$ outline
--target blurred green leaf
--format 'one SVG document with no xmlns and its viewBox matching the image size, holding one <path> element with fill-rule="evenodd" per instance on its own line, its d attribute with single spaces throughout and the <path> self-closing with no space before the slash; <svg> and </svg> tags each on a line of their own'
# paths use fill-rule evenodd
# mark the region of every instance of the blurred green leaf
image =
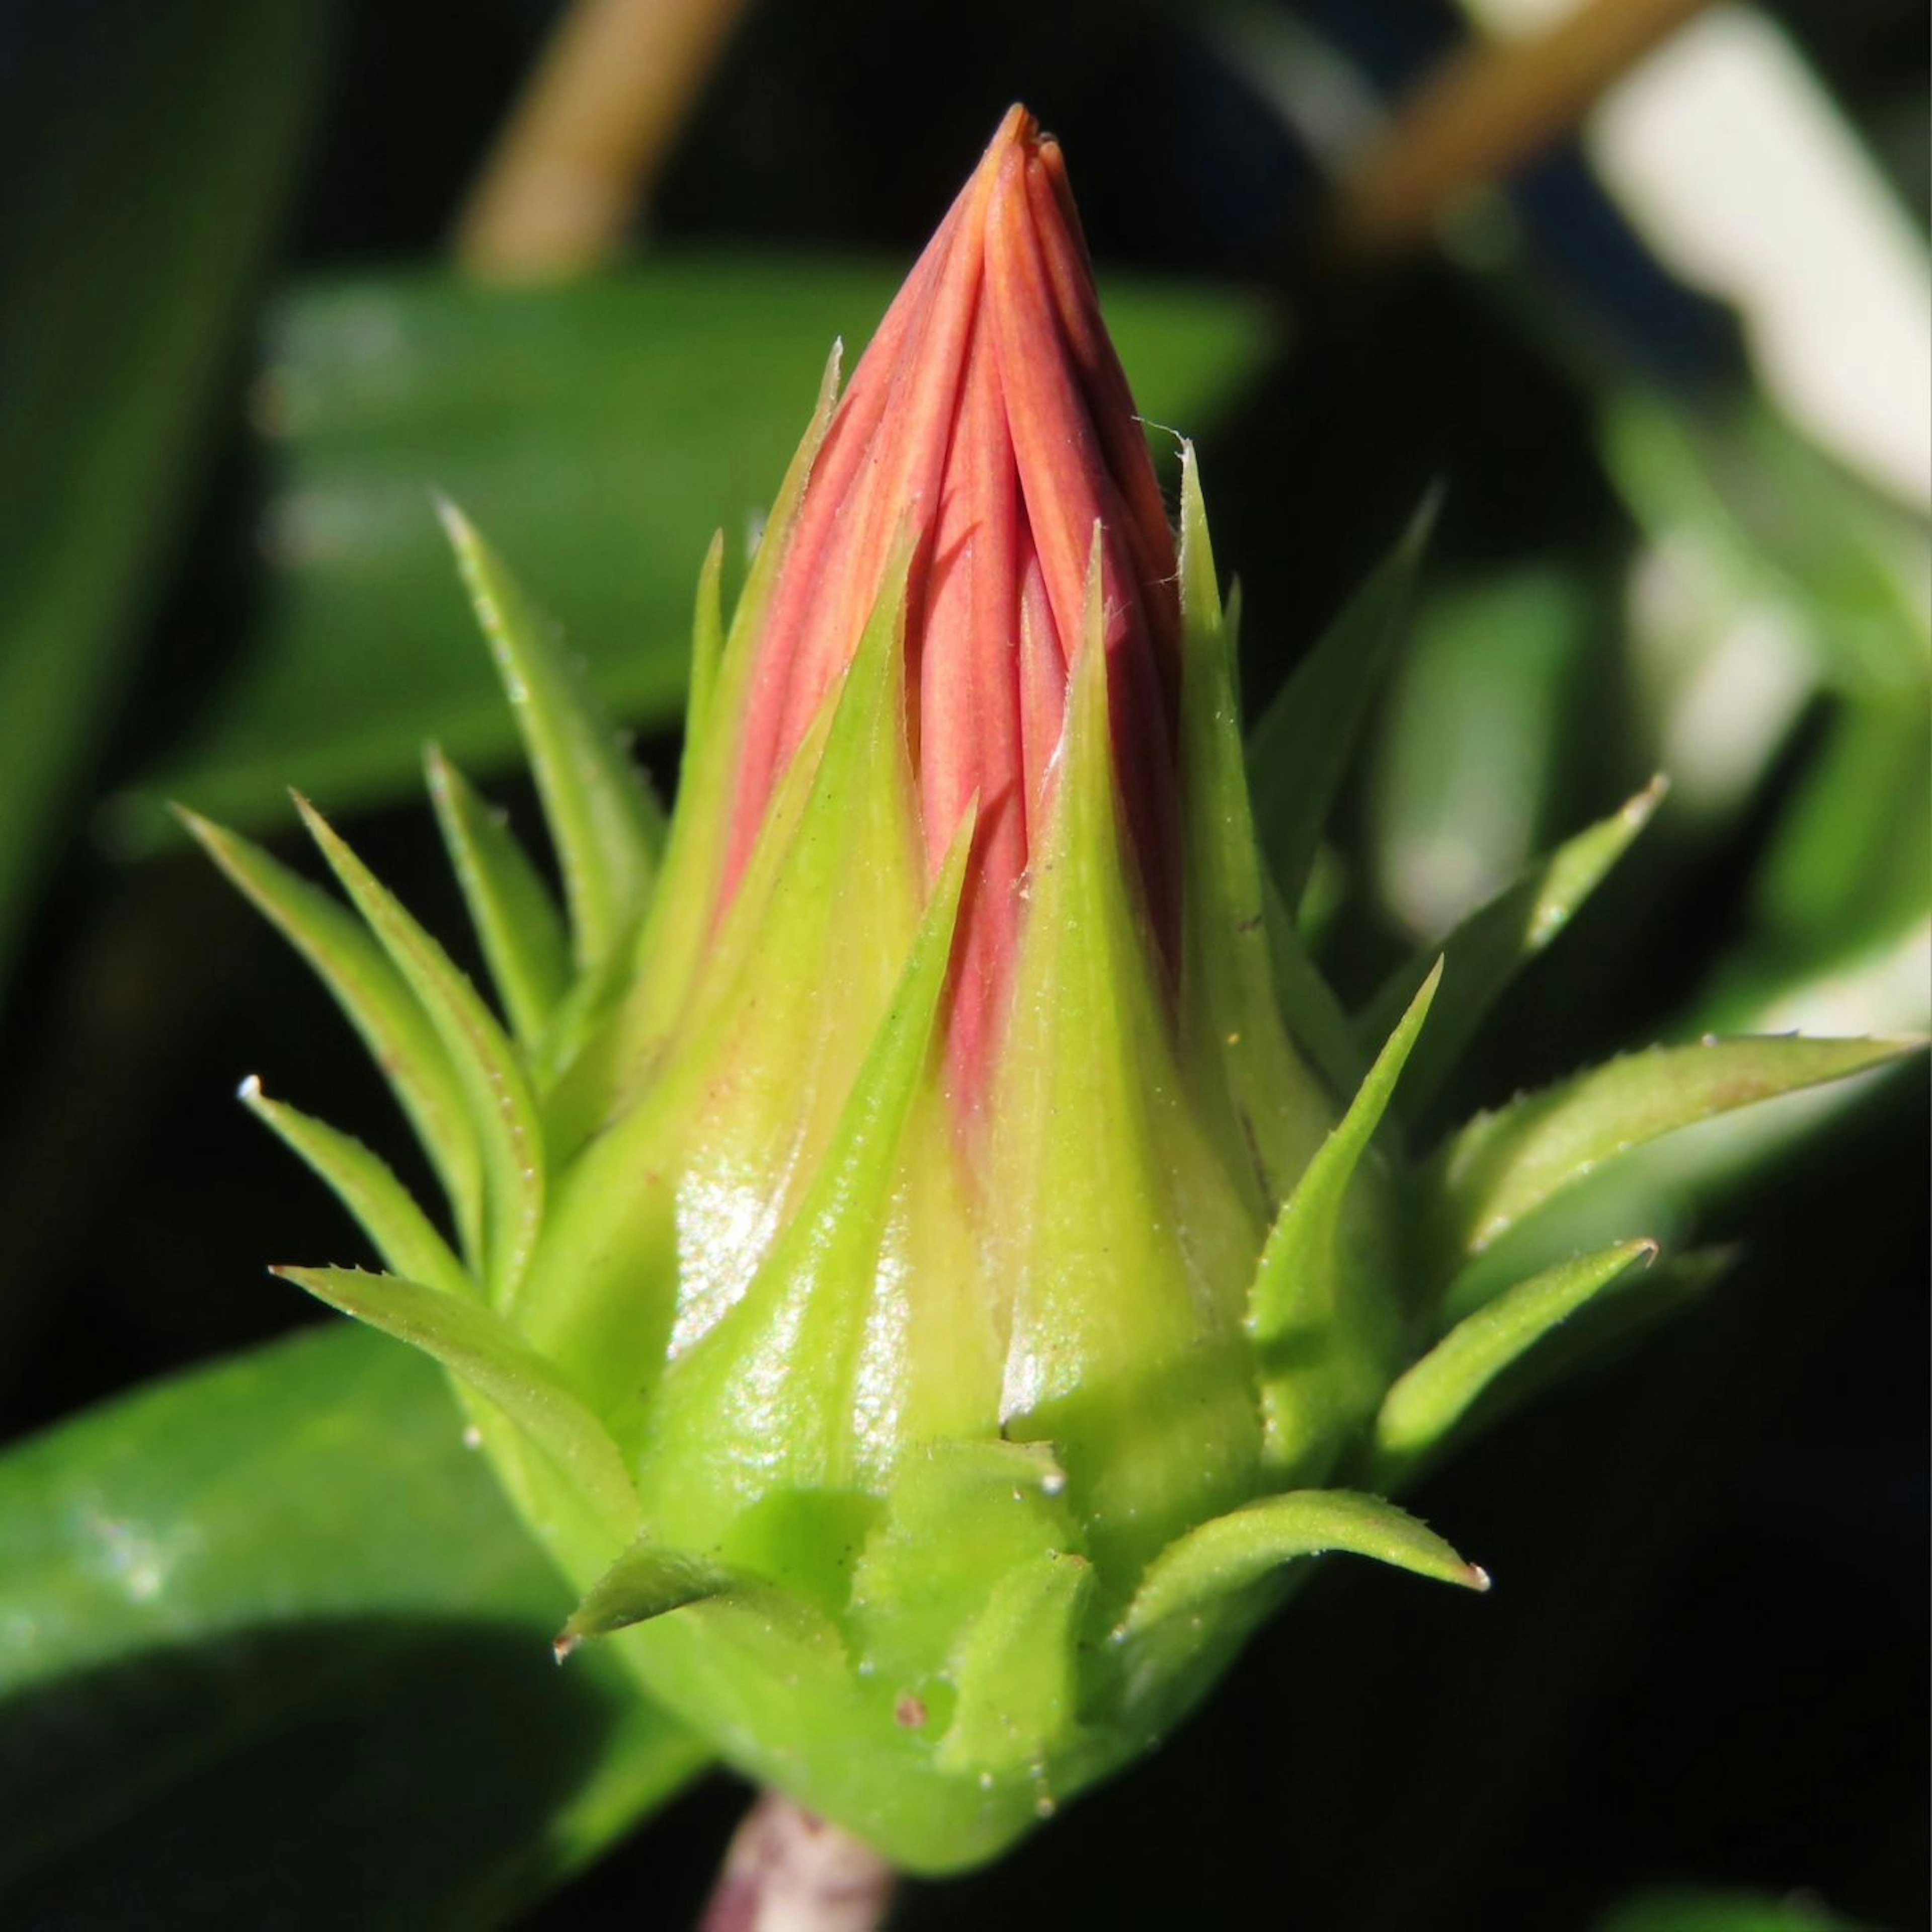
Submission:
<svg viewBox="0 0 1932 1932">
<path fill-rule="evenodd" d="M 164 8 L 123 4 L 38 23 L 42 45 L 12 72 L 0 109 L 10 154 L 0 179 L 0 388 L 8 400 L 0 414 L 0 974 L 6 970 L 26 902 L 60 839 L 61 812 L 106 716 L 134 628 L 148 613 L 185 508 L 202 430 L 265 242 L 285 197 L 326 68 L 321 0 L 180 0 Z"/>
<path fill-rule="evenodd" d="M 1510 884 L 1534 852 L 1562 798 L 1565 733 L 1596 623 L 1591 584 L 1583 572 L 1560 559 L 1463 582 L 1430 596 L 1420 608 L 1388 695 L 1384 725 L 1373 746 L 1370 824 L 1372 866 L 1383 901 L 1417 938 L 1443 932 Z"/>
<path fill-rule="evenodd" d="M 631 725 L 653 730 L 675 722 L 688 674 L 693 592 L 713 530 L 724 524 L 733 554 L 778 483 L 809 415 L 824 355 L 836 336 L 860 345 L 892 295 L 898 271 L 839 262 L 664 260 L 590 284 L 533 290 L 488 290 L 422 274 L 298 290 L 272 324 L 257 415 L 282 467 L 267 519 L 271 608 L 245 665 L 188 743 L 148 777 L 149 787 L 248 826 L 272 821 L 287 783 L 313 792 L 333 812 L 406 794 L 431 736 L 466 766 L 485 772 L 511 758 L 515 732 L 470 622 L 430 500 L 442 490 L 501 545 L 538 606 L 554 614 L 604 702 Z M 1150 420 L 1196 428 L 1256 365 L 1273 338 L 1265 307 L 1250 296 L 1110 282 L 1102 293 L 1119 350 Z M 119 828 L 136 843 L 160 829 L 150 801 L 129 800 Z"/>
<path fill-rule="evenodd" d="M 1860 1932 L 1854 1922 L 1844 1918 L 1811 1898 L 1684 1888 L 1657 1890 L 1626 1900 L 1596 1922 L 1594 1932 Z"/>
<path fill-rule="evenodd" d="M 437 1372 L 406 1352 L 344 1324 L 154 1387 L 23 1444 L 0 1458 L 0 1921 L 11 1924 L 472 1927 L 498 1923 L 652 1810 L 700 1768 L 702 1750 L 638 1696 L 610 1658 L 586 1655 L 560 1676 L 549 1648 L 571 1598 L 463 1442 L 461 1417 Z"/>
</svg>

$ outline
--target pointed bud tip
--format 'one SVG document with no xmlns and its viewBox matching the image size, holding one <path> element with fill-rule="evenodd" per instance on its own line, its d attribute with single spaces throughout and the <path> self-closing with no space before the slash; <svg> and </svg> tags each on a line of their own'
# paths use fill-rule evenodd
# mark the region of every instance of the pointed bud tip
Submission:
<svg viewBox="0 0 1932 1932">
<path fill-rule="evenodd" d="M 1464 1580 L 1467 1587 L 1479 1594 L 1488 1593 L 1492 1587 L 1492 1580 L 1490 1574 L 1480 1566 L 1472 1564 L 1466 1564 L 1466 1576 Z"/>
</svg>

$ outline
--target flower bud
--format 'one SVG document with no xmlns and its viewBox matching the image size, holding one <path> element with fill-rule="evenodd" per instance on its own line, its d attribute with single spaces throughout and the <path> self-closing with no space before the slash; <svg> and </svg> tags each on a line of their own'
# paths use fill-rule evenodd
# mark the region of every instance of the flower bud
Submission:
<svg viewBox="0 0 1932 1932">
<path fill-rule="evenodd" d="M 726 628 L 716 544 L 700 584 L 685 768 L 668 831 L 629 761 L 491 552 L 452 510 L 458 555 L 513 699 L 556 851 L 566 904 L 440 756 L 430 783 L 503 1018 L 309 807 L 302 810 L 362 922 L 261 854 L 197 821 L 204 843 L 314 963 L 388 1074 L 448 1194 L 451 1240 L 367 1148 L 260 1093 L 244 1096 L 339 1192 L 382 1253 L 389 1271 L 287 1270 L 314 1293 L 443 1361 L 508 1491 L 579 1595 L 559 1648 L 598 1636 L 724 1756 L 918 1870 L 949 1870 L 993 1855 L 1059 1801 L 1144 1750 L 1204 1692 L 1300 1556 L 1346 1548 L 1464 1585 L 1484 1580 L 1417 1522 L 1348 1481 L 1385 1485 L 1434 1449 L 1504 1364 L 1648 1250 L 1634 1241 L 1478 1294 L 1459 1270 L 1579 1171 L 1681 1120 L 1882 1056 L 1807 1042 L 1648 1067 L 1630 1060 L 1474 1124 L 1426 1167 L 1403 1171 L 1379 1127 L 1441 977 L 1424 962 L 1352 1024 L 1304 956 L 1258 850 L 1239 734 L 1232 656 L 1191 452 L 1184 451 L 1178 556 L 1127 387 L 1104 332 L 1058 147 L 1013 110 L 837 399 L 836 362 Z M 1284 849 L 1306 860 L 1374 659 L 1343 631 L 1298 686 Z M 1642 803 L 1558 855 L 1573 903 L 1642 823 Z M 1495 920 L 1468 946 L 1474 986 L 1510 953 Z M 1554 930 L 1543 901 L 1510 930 Z"/>
</svg>

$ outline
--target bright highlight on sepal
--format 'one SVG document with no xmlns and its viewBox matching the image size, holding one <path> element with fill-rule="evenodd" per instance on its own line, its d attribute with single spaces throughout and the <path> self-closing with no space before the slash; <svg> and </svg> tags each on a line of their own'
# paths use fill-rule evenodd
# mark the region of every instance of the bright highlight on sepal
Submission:
<svg viewBox="0 0 1932 1932">
<path fill-rule="evenodd" d="M 1381 1494 L 1454 1445 L 1509 1386 L 1639 1296 L 1646 1234 L 1508 1274 L 1512 1241 L 1585 1172 L 1713 1113 L 1882 1064 L 1897 1043 L 1751 1040 L 1636 1053 L 1476 1118 L 1418 1160 L 1407 1140 L 1492 1003 L 1641 832 L 1659 788 L 1569 842 L 1351 1014 L 1310 956 L 1291 917 L 1420 562 L 1428 509 L 1270 710 L 1244 755 L 1232 610 L 1222 606 L 1194 454 L 1183 448 L 1178 553 L 1138 420 L 1105 335 L 1058 147 L 1014 110 L 840 397 L 837 356 L 729 619 L 717 544 L 700 572 L 684 770 L 670 824 L 511 572 L 452 506 L 442 514 L 535 772 L 561 892 L 457 770 L 432 749 L 429 790 L 495 997 L 488 999 L 306 800 L 297 809 L 352 909 L 232 835 L 184 813 L 202 845 L 316 969 L 388 1079 L 443 1190 L 440 1210 L 418 1204 L 375 1151 L 248 1082 L 242 1097 L 359 1220 L 388 1271 L 291 1268 L 288 1280 L 442 1364 L 508 1492 L 567 1579 L 556 1650 L 598 1640 L 726 1758 L 922 1870 L 986 1859 L 1171 1730 L 1318 1552 L 1342 1550 L 1476 1590 L 1484 1574 Z"/>
</svg>

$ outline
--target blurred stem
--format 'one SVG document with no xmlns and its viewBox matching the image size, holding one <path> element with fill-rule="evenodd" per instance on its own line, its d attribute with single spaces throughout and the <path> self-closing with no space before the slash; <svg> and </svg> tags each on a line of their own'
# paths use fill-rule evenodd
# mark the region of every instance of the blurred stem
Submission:
<svg viewBox="0 0 1932 1932">
<path fill-rule="evenodd" d="M 878 1932 L 891 1906 L 896 1885 L 896 1874 L 871 1847 L 773 1790 L 759 1796 L 735 1834 L 698 1932 Z"/>
<path fill-rule="evenodd" d="M 1463 194 L 1506 177 L 1572 130 L 1598 98 L 1642 58 L 1708 2 L 1706 0 L 1586 0 L 1544 32 L 1504 40 L 1472 42 L 1423 82 L 1400 107 L 1392 122 L 1351 168 L 1339 191 L 1334 219 L 1338 241 L 1348 252 L 1369 256 L 1395 253 L 1425 242 L 1437 220 Z"/>
<path fill-rule="evenodd" d="M 612 257 L 644 203 L 746 0 L 574 0 L 561 19 L 484 165 L 455 226 L 456 254 L 465 268 L 484 279 L 533 280 L 563 278 L 594 268 Z"/>
</svg>

